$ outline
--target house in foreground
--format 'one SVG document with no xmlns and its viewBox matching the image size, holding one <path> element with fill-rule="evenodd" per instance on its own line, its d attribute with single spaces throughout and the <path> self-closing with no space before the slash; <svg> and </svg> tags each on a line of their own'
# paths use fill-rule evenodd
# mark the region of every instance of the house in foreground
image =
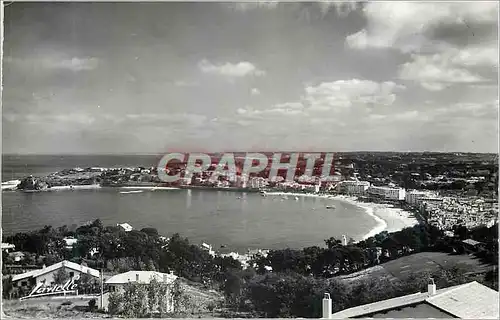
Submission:
<svg viewBox="0 0 500 320">
<path fill-rule="evenodd" d="M 173 284 L 177 278 L 173 273 L 163 273 L 152 271 L 131 271 L 115 275 L 104 282 L 109 292 L 104 295 L 100 307 L 107 311 L 108 309 L 109 301 L 108 303 L 109 294 L 113 292 L 117 292 L 121 293 L 124 292 L 126 285 L 133 283 L 138 284 L 149 285 L 154 278 L 157 282 L 162 282 L 168 284 Z M 173 311 L 174 302 L 173 297 L 171 293 L 167 293 L 167 298 L 169 302 L 169 310 Z"/>
<path fill-rule="evenodd" d="M 86 274 L 96 279 L 100 279 L 100 272 L 92 268 L 65 260 L 47 267 L 33 270 L 20 274 L 14 275 L 12 279 L 13 283 L 17 287 L 32 291 L 25 298 L 40 296 L 64 294 L 72 292 L 77 292 L 78 286 L 77 282 L 82 274 Z M 56 283 L 55 275 L 63 269 L 67 274 L 68 278 L 65 284 L 60 283 Z"/>
<path fill-rule="evenodd" d="M 436 286 L 433 282 L 428 285 L 428 292 L 421 292 L 347 309 L 333 314 L 331 314 L 331 300 L 327 295 L 323 301 L 323 318 L 332 319 L 365 318 L 449 318 L 476 319 L 499 319 L 499 293 L 475 281 L 465 284 L 436 290 Z"/>
</svg>

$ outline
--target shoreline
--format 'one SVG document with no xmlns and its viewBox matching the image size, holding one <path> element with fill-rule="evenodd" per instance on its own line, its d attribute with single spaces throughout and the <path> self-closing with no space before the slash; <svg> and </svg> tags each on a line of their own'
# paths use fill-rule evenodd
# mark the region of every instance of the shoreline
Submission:
<svg viewBox="0 0 500 320">
<path fill-rule="evenodd" d="M 411 227 L 419 223 L 412 213 L 399 208 L 394 207 L 393 205 L 372 203 L 362 202 L 357 200 L 357 197 L 341 195 L 326 195 L 307 193 L 277 192 L 266 192 L 265 195 L 286 196 L 300 196 L 304 197 L 328 199 L 344 202 L 363 209 L 367 215 L 373 218 L 377 223 L 377 225 L 359 239 L 353 239 L 357 242 L 370 238 L 384 231 L 391 232 L 396 232 L 408 227 Z"/>
<path fill-rule="evenodd" d="M 140 190 L 152 190 L 150 191 L 159 190 L 180 190 L 180 188 L 171 187 L 167 187 L 149 186 L 136 186 L 138 187 L 130 186 L 123 186 L 118 188 L 123 189 L 133 190 L 131 189 Z"/>
<path fill-rule="evenodd" d="M 384 231 L 391 232 L 396 232 L 408 227 L 411 227 L 419 223 L 412 213 L 388 204 L 382 204 L 358 201 L 358 198 L 354 196 L 305 193 L 295 192 L 271 191 L 262 194 L 272 196 L 283 196 L 315 198 L 327 199 L 340 201 L 364 209 L 365 213 L 376 221 L 377 225 L 362 236 L 352 237 L 357 242 L 362 241 L 374 236 Z M 60 191 L 67 190 L 92 190 L 105 188 L 97 184 L 95 185 L 56 186 L 45 190 L 27 191 L 23 191 L 26 192 Z M 149 186 L 129 186 L 114 187 L 117 189 L 128 190 L 146 190 L 150 191 L 161 190 L 206 189 L 196 187 L 192 188 L 186 187 L 181 188 L 171 187 Z M 222 188 L 226 191 L 242 191 L 236 189 L 228 188 Z M 205 188 L 212 190 L 215 188 Z"/>
</svg>

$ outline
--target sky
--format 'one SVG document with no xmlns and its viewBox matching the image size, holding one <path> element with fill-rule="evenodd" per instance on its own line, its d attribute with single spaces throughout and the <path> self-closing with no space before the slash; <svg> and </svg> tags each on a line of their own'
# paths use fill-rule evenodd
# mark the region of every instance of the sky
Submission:
<svg viewBox="0 0 500 320">
<path fill-rule="evenodd" d="M 5 8 L 4 35 L 2 139 L 3 153 L 66 154 L 139 153 L 253 151 L 393 151 L 498 152 L 498 2 L 398 2 L 222 3 L 13 3 Z"/>
</svg>

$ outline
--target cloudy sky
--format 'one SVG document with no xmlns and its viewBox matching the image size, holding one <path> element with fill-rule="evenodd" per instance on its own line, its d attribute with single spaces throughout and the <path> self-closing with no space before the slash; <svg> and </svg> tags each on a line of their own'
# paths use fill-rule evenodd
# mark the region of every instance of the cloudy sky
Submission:
<svg viewBox="0 0 500 320">
<path fill-rule="evenodd" d="M 121 3 L 109 4 L 87 3 L 59 4 L 51 3 L 14 3 L 5 8 L 3 131 L 3 153 L 161 153 L 170 151 L 287 150 L 314 151 L 449 151 L 498 152 L 498 3 L 473 1 L 469 3 L 420 3 L 382 2 L 359 5 L 352 3 L 285 3 L 281 4 L 181 3 Z"/>
</svg>

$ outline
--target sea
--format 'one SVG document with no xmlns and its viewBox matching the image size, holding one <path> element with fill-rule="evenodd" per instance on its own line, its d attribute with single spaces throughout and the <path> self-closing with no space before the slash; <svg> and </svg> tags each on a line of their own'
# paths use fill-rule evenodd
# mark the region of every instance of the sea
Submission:
<svg viewBox="0 0 500 320">
<path fill-rule="evenodd" d="M 361 208 L 338 200 L 320 198 L 271 196 L 264 197 L 257 193 L 207 190 L 161 190 L 125 193 L 120 188 L 103 188 L 95 190 L 72 190 L 30 193 L 8 191 L 2 192 L 2 228 L 5 235 L 36 230 L 48 225 L 56 227 L 65 225 L 74 227 L 99 218 L 106 225 L 114 225 L 127 222 L 136 229 L 155 227 L 161 235 L 168 236 L 177 233 L 196 244 L 207 243 L 217 248 L 242 252 L 249 249 L 301 248 L 309 246 L 325 246 L 324 240 L 330 237 L 341 238 L 342 234 L 349 238 L 359 240 L 377 226 L 377 222 Z M 136 166 L 153 167 L 162 156 L 150 155 L 132 155 L 128 156 L 108 155 L 101 156 L 79 155 L 2 155 L 2 181 L 17 179 L 30 175 L 41 176 L 64 169 L 78 167 L 129 167 Z M 327 209 L 332 204 L 336 209 Z"/>
</svg>

